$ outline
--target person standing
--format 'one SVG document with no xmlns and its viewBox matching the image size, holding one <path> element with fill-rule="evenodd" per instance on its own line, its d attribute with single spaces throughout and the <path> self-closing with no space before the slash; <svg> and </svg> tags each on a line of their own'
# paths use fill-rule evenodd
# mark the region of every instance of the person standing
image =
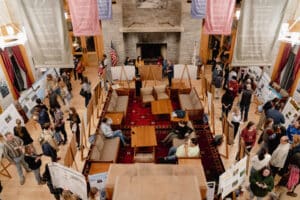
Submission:
<svg viewBox="0 0 300 200">
<path fill-rule="evenodd" d="M 110 65 L 107 57 L 105 53 L 103 56 L 103 66 L 105 70 L 105 81 L 110 83 L 111 85 L 112 83 L 112 78 L 111 67 Z"/>
<path fill-rule="evenodd" d="M 222 107 L 222 115 L 220 119 L 221 121 L 223 116 L 224 114 L 227 118 L 229 112 L 230 112 L 231 109 L 234 101 L 234 97 L 235 98 L 232 91 L 232 88 L 227 89 L 226 91 L 223 95 L 221 99 Z"/>
<path fill-rule="evenodd" d="M 61 159 L 58 157 L 57 156 L 57 152 L 59 149 L 57 144 L 55 140 L 54 139 L 54 135 L 52 130 L 50 126 L 51 125 L 47 123 L 45 124 L 44 124 L 42 132 L 39 138 L 39 142 L 40 142 L 42 149 L 44 155 L 51 157 L 52 162 L 55 162 Z"/>
<path fill-rule="evenodd" d="M 254 199 L 255 196 L 257 199 L 258 200 L 263 200 L 265 196 L 267 196 L 269 192 L 271 192 L 274 186 L 274 179 L 271 173 L 271 171 L 269 167 L 263 167 L 261 170 L 254 173 L 250 176 L 250 199 Z"/>
<path fill-rule="evenodd" d="M 249 152 L 250 152 L 255 143 L 256 139 L 256 133 L 257 135 L 256 127 L 254 123 L 255 122 L 249 121 L 246 127 L 242 130 L 241 135 L 241 140 L 244 142 L 246 150 Z"/>
<path fill-rule="evenodd" d="M 23 148 L 23 141 L 19 137 L 15 136 L 10 132 L 5 133 L 6 141 L 4 144 L 4 155 L 8 160 L 8 161 L 16 166 L 17 170 L 20 179 L 20 183 L 22 186 L 25 182 L 25 179 L 21 165 L 22 166 L 23 166 L 27 173 L 31 171 L 24 159 Z"/>
<path fill-rule="evenodd" d="M 243 118 L 244 123 L 245 122 L 248 121 L 248 114 L 252 98 L 252 94 L 253 94 L 251 87 L 250 83 L 249 85 L 248 83 L 246 86 L 246 89 L 243 90 L 241 95 L 240 104 L 241 114 Z"/>
<path fill-rule="evenodd" d="M 30 146 L 26 146 L 25 149 L 25 155 L 24 160 L 25 160 L 29 167 L 33 172 L 36 180 L 39 186 L 40 185 L 45 184 L 44 180 L 43 182 L 40 173 L 40 168 L 42 163 L 41 160 L 41 155 L 38 155 L 34 153 L 34 149 Z"/>
<path fill-rule="evenodd" d="M 67 140 L 67 134 L 65 128 L 64 115 L 60 108 L 58 107 L 56 107 L 54 114 L 55 118 L 54 119 L 55 131 L 57 132 L 61 132 L 64 137 L 63 144 L 66 144 Z"/>
<path fill-rule="evenodd" d="M 86 76 L 85 78 L 84 76 L 82 87 L 82 89 L 85 93 L 84 97 L 85 99 L 85 106 L 86 108 L 90 100 L 91 96 L 91 84 Z"/>
<path fill-rule="evenodd" d="M 251 158 L 251 167 L 252 165 L 250 172 L 251 175 L 260 170 L 264 167 L 269 166 L 269 161 L 270 163 L 271 156 L 267 151 L 265 148 L 262 148 L 256 155 Z"/>
<path fill-rule="evenodd" d="M 168 61 L 167 73 L 169 85 L 170 88 L 172 85 L 172 80 L 174 76 L 174 67 L 173 63 L 169 60 Z"/>
<path fill-rule="evenodd" d="M 278 173 L 280 173 L 281 169 L 283 169 L 284 165 L 288 155 L 290 147 L 289 141 L 287 136 L 282 136 L 280 139 L 280 143 L 273 153 L 272 154 L 271 161 L 270 159 L 270 164 L 273 174 L 274 175 Z"/>
<path fill-rule="evenodd" d="M 33 140 L 27 130 L 26 127 L 22 126 L 21 123 L 22 123 L 20 119 L 16 119 L 16 126 L 14 128 L 14 135 L 17 136 L 23 140 L 23 145 L 25 146 L 29 145 L 33 147 Z"/>
<path fill-rule="evenodd" d="M 278 125 L 283 124 L 285 123 L 285 119 L 283 114 L 280 112 L 281 106 L 279 103 L 277 104 L 276 104 L 274 108 L 269 109 L 266 113 L 266 118 L 272 118 L 274 121 L 274 125 Z"/>
<path fill-rule="evenodd" d="M 77 65 L 76 70 L 78 77 L 79 80 L 81 80 L 81 85 L 83 82 L 83 71 L 85 70 L 85 66 L 83 61 L 83 57 L 81 57 L 80 56 L 79 61 Z"/>
<path fill-rule="evenodd" d="M 232 114 L 231 123 L 233 125 L 234 129 L 234 138 L 235 138 L 238 132 L 240 124 L 242 123 L 241 120 L 241 114 L 239 109 L 237 108 L 239 107 L 235 107 L 233 110 Z"/>
<path fill-rule="evenodd" d="M 70 127 L 72 132 L 75 136 L 77 145 L 77 148 L 80 148 L 80 125 L 81 121 L 79 116 L 75 108 L 73 107 L 71 107 L 69 113 L 69 119 L 67 120 L 70 120 Z"/>
</svg>

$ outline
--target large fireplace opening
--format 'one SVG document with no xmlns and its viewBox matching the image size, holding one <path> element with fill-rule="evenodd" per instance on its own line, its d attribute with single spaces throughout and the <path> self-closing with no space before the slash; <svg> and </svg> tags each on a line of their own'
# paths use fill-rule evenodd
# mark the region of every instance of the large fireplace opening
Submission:
<svg viewBox="0 0 300 200">
<path fill-rule="evenodd" d="M 159 59 L 158 58 L 164 55 L 167 48 L 167 44 L 165 43 L 138 43 L 137 45 L 137 49 L 140 49 L 140 54 L 142 58 L 145 62 L 152 63 L 150 62 L 155 62 Z"/>
</svg>

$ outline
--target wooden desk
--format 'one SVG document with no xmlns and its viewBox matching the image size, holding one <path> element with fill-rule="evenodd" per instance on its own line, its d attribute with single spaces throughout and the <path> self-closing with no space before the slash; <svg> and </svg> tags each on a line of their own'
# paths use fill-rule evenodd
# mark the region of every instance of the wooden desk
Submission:
<svg viewBox="0 0 300 200">
<path fill-rule="evenodd" d="M 156 164 L 150 164 L 137 163 L 133 164 L 111 164 L 108 173 L 108 175 L 105 187 L 107 196 L 107 199 L 111 199 L 114 192 L 114 188 L 117 176 L 175 176 L 196 176 L 198 181 L 198 186 L 201 193 L 202 199 L 206 198 L 207 184 L 206 179 L 202 165 L 178 165 Z"/>
<path fill-rule="evenodd" d="M 172 111 L 170 114 L 170 121 L 173 122 L 186 121 L 186 122 L 189 121 L 188 113 L 186 111 L 185 116 L 184 118 L 173 117 L 172 115 Z"/>
<path fill-rule="evenodd" d="M 105 117 L 107 118 L 111 118 L 112 120 L 112 125 L 121 125 L 122 123 L 123 118 L 124 114 L 123 112 L 118 112 L 114 113 L 106 113 Z"/>
<path fill-rule="evenodd" d="M 116 180 L 115 186 L 115 190 L 113 196 L 113 200 L 201 200 L 201 198 L 198 186 L 198 182 L 196 176 L 142 176 L 118 176 Z"/>
<path fill-rule="evenodd" d="M 171 100 L 167 99 L 163 99 L 163 100 L 152 101 L 151 104 L 151 111 L 153 115 L 168 114 L 173 111 L 172 104 L 171 105 Z"/>
<path fill-rule="evenodd" d="M 139 148 L 142 147 L 152 147 L 152 149 L 145 152 L 143 153 L 146 153 L 152 158 L 151 160 L 155 161 L 155 146 L 157 146 L 157 143 L 155 130 L 155 126 L 137 126 L 135 127 L 131 127 L 131 145 L 134 149 L 134 161 L 135 159 L 135 154 L 139 152 Z M 150 155 L 147 153 L 151 153 L 153 155 Z"/>
<path fill-rule="evenodd" d="M 96 174 L 99 173 L 108 172 L 109 168 L 109 167 L 111 163 L 107 162 L 100 162 L 94 161 L 96 162 L 91 162 L 89 171 L 88 175 Z"/>
</svg>

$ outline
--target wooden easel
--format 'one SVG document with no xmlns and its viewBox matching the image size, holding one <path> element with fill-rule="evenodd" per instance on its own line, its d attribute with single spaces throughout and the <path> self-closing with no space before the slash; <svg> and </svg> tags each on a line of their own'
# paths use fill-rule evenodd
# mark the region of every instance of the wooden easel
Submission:
<svg viewBox="0 0 300 200">
<path fill-rule="evenodd" d="M 154 85 L 156 85 L 156 82 L 157 80 L 152 70 L 152 67 L 148 67 L 150 68 L 146 68 L 148 69 L 147 74 L 145 81 L 144 87 L 146 87 L 147 83 L 148 80 L 154 80 Z M 152 79 L 151 78 L 150 76 L 152 76 Z"/>
<path fill-rule="evenodd" d="M 73 164 L 74 162 L 75 168 L 78 172 L 78 165 L 77 165 L 75 157 L 76 157 L 76 146 L 75 137 L 77 136 L 73 135 L 70 143 L 67 149 L 67 150 L 64 161 L 64 165 L 68 167 L 71 167 Z"/>
<path fill-rule="evenodd" d="M 9 162 L 6 164 L 3 163 L 3 159 L 5 158 L 2 158 L 0 162 L 0 164 L 2 168 L 0 171 L 0 174 L 9 178 L 12 178 L 8 170 L 7 169 L 11 164 Z"/>
<path fill-rule="evenodd" d="M 192 88 L 191 80 L 189 70 L 187 65 L 184 65 L 184 67 L 182 71 L 181 77 L 180 78 L 180 82 L 182 82 L 183 78 L 183 76 L 185 72 L 186 71 L 188 78 L 188 80 L 190 88 Z"/>
<path fill-rule="evenodd" d="M 124 65 L 121 66 L 121 71 L 119 80 L 122 81 L 123 75 L 124 73 L 125 79 L 127 83 L 128 88 L 130 88 L 130 85 L 126 71 L 124 67 Z"/>
<path fill-rule="evenodd" d="M 84 155 L 84 147 L 88 146 L 87 145 L 87 141 L 85 131 L 85 127 L 84 123 L 81 123 L 81 127 L 80 134 L 81 132 L 80 137 L 80 147 L 81 157 L 81 161 L 83 161 L 85 159 L 83 153 Z"/>
</svg>

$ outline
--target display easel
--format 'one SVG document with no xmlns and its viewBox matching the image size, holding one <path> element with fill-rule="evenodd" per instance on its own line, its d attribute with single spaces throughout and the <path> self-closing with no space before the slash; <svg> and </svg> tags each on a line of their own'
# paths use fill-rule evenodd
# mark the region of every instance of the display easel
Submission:
<svg viewBox="0 0 300 200">
<path fill-rule="evenodd" d="M 147 82 L 148 80 L 154 80 L 154 85 L 156 85 L 156 82 L 157 80 L 152 70 L 152 67 L 148 67 L 150 68 L 146 68 L 148 69 L 145 81 L 144 86 L 145 88 L 147 84 Z M 152 79 L 151 78 L 152 76 Z"/>
<path fill-rule="evenodd" d="M 70 143 L 67 149 L 67 150 L 64 160 L 64 165 L 68 167 L 72 167 L 72 166 L 74 162 L 75 168 L 78 172 L 78 165 L 77 165 L 75 157 L 76 157 L 76 144 L 75 137 L 77 136 L 73 135 Z"/>
<path fill-rule="evenodd" d="M 190 88 L 192 88 L 191 78 L 190 75 L 189 70 L 187 65 L 184 65 L 184 67 L 182 71 L 181 77 L 180 78 L 180 82 L 182 82 L 183 78 L 183 76 L 185 72 L 186 71 L 188 78 L 188 80 Z"/>
<path fill-rule="evenodd" d="M 9 178 L 12 178 L 8 170 L 6 169 L 11 165 L 10 162 L 7 162 L 7 164 L 4 164 L 3 161 L 4 158 L 1 158 L 0 164 L 1 166 L 0 174 Z"/>
<path fill-rule="evenodd" d="M 130 85 L 128 77 L 126 71 L 124 67 L 124 65 L 121 66 L 121 71 L 119 80 L 122 81 L 123 75 L 124 73 L 125 79 L 125 80 L 127 83 L 128 88 L 130 88 Z"/>
</svg>

